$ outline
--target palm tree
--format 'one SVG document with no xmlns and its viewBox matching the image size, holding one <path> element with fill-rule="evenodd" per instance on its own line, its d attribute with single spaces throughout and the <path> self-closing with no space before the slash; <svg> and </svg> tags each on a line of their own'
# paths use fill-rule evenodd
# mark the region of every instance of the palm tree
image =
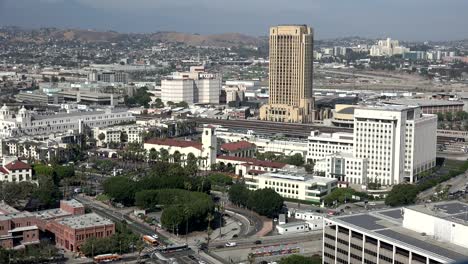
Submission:
<svg viewBox="0 0 468 264">
<path fill-rule="evenodd" d="M 207 222 L 208 220 L 207 235 L 207 248 L 209 248 L 210 238 L 210 236 L 212 232 L 211 226 L 211 222 L 214 218 L 212 214 L 210 213 L 209 212 L 206 218 Z"/>
<path fill-rule="evenodd" d="M 189 207 L 187 206 L 185 207 L 184 208 L 184 215 L 186 219 L 185 218 L 186 222 L 186 244 L 188 244 L 188 232 L 189 234 L 188 230 L 189 218 L 191 211 Z"/>
</svg>

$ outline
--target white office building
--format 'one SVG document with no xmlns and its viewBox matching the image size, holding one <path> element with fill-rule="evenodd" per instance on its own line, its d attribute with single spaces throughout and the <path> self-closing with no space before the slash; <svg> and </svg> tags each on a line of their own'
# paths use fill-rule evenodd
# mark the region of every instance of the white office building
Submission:
<svg viewBox="0 0 468 264">
<path fill-rule="evenodd" d="M 337 133 L 320 133 L 317 131 L 312 131 L 310 136 L 308 138 L 308 143 L 307 160 L 315 162 L 328 156 L 338 152 L 348 151 L 352 149 L 353 145 L 353 134 L 341 132 Z"/>
<path fill-rule="evenodd" d="M 84 111 L 72 110 L 62 113 L 40 114 L 28 110 L 23 107 L 18 111 L 12 111 L 8 106 L 4 105 L 0 110 L 0 138 L 14 137 L 26 135 L 47 135 L 55 133 L 60 133 L 70 131 L 76 131 L 80 132 L 84 125 L 92 128 L 97 127 L 103 127 L 117 124 L 125 122 L 135 121 L 135 117 L 125 109 L 115 109 L 107 108 L 103 110 Z"/>
<path fill-rule="evenodd" d="M 161 81 L 161 100 L 165 103 L 170 101 L 176 103 L 184 101 L 190 104 L 200 103 L 201 104 L 219 104 L 219 98 L 221 87 L 221 79 L 218 75 L 204 72 L 204 67 L 191 67 L 190 72 L 177 72 L 166 78 Z"/>
<path fill-rule="evenodd" d="M 386 185 L 391 185 L 401 183 L 406 176 L 408 181 L 413 182 L 416 180 L 415 175 L 431 168 L 435 166 L 436 150 L 437 117 L 434 115 L 424 115 L 419 107 L 401 106 L 385 106 L 383 107 L 362 107 L 356 108 L 354 116 L 354 149 L 353 154 L 354 158 L 368 159 L 367 177 L 371 180 Z"/>
<path fill-rule="evenodd" d="M 464 263 L 468 258 L 468 226 L 467 219 L 468 204 L 454 201 L 430 204 L 418 205 L 402 208 L 395 208 L 357 214 L 347 215 L 324 219 L 323 238 L 323 263 L 393 263 L 398 264 L 403 263 L 426 264 L 457 263 Z"/>
<path fill-rule="evenodd" d="M 401 47 L 398 40 L 393 40 L 390 38 L 385 39 L 387 40 L 379 40 L 377 44 L 370 47 L 370 56 L 383 56 L 390 57 L 390 56 L 403 54 L 410 51 L 410 49 L 402 46 Z"/>
<path fill-rule="evenodd" d="M 422 114 L 421 108 L 412 106 L 376 106 L 356 107 L 354 114 L 354 128 L 351 146 L 349 141 L 351 136 L 346 137 L 346 147 L 338 145 L 336 139 L 327 135 L 309 136 L 309 148 L 308 159 L 315 160 L 315 171 L 324 173 L 326 177 L 332 177 L 351 184 L 365 185 L 370 182 L 377 183 L 386 186 L 397 184 L 403 181 L 416 182 L 419 174 L 434 167 L 436 159 L 436 150 L 437 116 L 429 114 Z M 324 154 L 326 155 L 318 160 Z"/>
<path fill-rule="evenodd" d="M 334 189 L 337 187 L 337 179 L 323 177 L 313 176 L 301 173 L 288 171 L 282 171 L 278 172 L 261 174 L 256 176 L 252 175 L 248 175 L 244 176 L 247 186 L 252 190 L 270 188 L 274 190 L 284 198 L 288 198 L 309 201 L 317 203 L 321 203 L 323 197 L 330 193 Z"/>
</svg>

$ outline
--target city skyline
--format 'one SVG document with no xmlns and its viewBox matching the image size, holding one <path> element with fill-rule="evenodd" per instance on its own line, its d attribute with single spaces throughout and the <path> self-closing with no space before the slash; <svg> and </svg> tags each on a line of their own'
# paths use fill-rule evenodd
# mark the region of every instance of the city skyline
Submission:
<svg viewBox="0 0 468 264">
<path fill-rule="evenodd" d="M 265 36 L 270 25 L 296 23 L 309 25 L 315 28 L 317 40 L 346 36 L 357 36 L 373 38 L 391 37 L 411 41 L 464 39 L 468 37 L 468 30 L 465 26 L 468 22 L 468 18 L 462 14 L 468 7 L 468 2 L 459 0 L 441 1 L 432 0 L 428 1 L 417 0 L 409 2 L 401 0 L 389 2 L 383 1 L 335 1 L 331 3 L 322 0 L 316 1 L 295 0 L 286 3 L 280 2 L 272 4 L 271 1 L 259 0 L 252 3 L 243 0 L 234 2 L 225 0 L 219 1 L 203 0 L 196 3 L 188 2 L 136 0 L 131 6 L 127 1 L 117 0 L 99 0 L 95 1 L 83 0 L 0 0 L 0 26 L 19 26 L 27 28 L 45 27 L 76 28 L 104 30 L 113 30 L 121 32 L 146 32 L 171 31 L 206 34 L 237 32 L 255 36 Z M 424 12 L 414 12 L 414 10 L 424 10 Z M 430 27 L 425 23 L 430 19 Z"/>
</svg>

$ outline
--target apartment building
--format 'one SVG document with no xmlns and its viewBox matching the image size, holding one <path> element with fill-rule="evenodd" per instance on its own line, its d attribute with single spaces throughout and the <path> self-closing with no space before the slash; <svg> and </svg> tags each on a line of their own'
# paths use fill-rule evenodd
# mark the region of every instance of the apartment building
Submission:
<svg viewBox="0 0 468 264">
<path fill-rule="evenodd" d="M 122 143 L 124 139 L 128 143 L 143 143 L 143 133 L 146 129 L 144 127 L 135 125 L 124 125 L 124 126 L 99 127 L 93 128 L 93 136 L 96 141 L 97 146 L 102 146 L 106 144 L 113 143 Z M 100 136 L 102 133 L 104 137 L 101 141 Z"/>
<path fill-rule="evenodd" d="M 404 264 L 409 263 L 422 264 L 453 263 L 459 261 L 466 261 L 468 257 L 468 228 L 466 214 L 468 210 L 468 204 L 455 201 L 412 206 L 405 208 L 395 208 L 361 214 L 348 215 L 324 219 L 323 238 L 323 263 L 365 263 L 369 264 L 386 263 Z"/>
</svg>

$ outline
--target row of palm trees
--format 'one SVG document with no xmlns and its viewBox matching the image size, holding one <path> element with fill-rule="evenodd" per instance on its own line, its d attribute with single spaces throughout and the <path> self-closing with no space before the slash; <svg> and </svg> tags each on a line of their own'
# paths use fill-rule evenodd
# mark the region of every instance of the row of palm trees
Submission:
<svg viewBox="0 0 468 264">
<path fill-rule="evenodd" d="M 191 173 L 196 174 L 198 170 L 200 164 L 205 164 L 208 158 L 206 157 L 197 157 L 192 153 L 186 154 L 175 151 L 171 154 L 166 148 L 161 148 L 157 151 L 154 147 L 148 151 L 143 148 L 141 144 L 131 143 L 125 149 L 118 152 L 120 158 L 127 161 L 136 162 L 149 162 L 147 163 L 165 162 L 179 164 L 187 169 Z"/>
</svg>

